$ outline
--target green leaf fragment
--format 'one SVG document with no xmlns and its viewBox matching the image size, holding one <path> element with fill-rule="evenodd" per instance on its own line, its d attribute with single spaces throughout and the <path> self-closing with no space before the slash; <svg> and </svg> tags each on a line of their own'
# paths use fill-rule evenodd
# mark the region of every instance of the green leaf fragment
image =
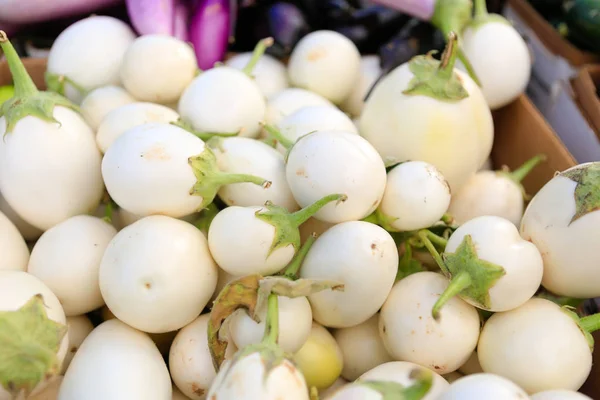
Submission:
<svg viewBox="0 0 600 400">
<path fill-rule="evenodd" d="M 576 211 L 569 224 L 571 224 L 580 218 L 592 212 L 600 210 L 600 161 L 587 164 L 583 164 L 561 173 L 560 175 L 570 179 L 577 183 L 574 193 L 574 197 L 576 206 Z"/>
<path fill-rule="evenodd" d="M 394 381 L 368 380 L 357 380 L 353 385 L 366 387 L 380 394 L 382 400 L 422 400 L 429 392 L 433 383 L 433 375 L 430 371 L 418 369 L 414 369 L 411 373 L 410 377 L 415 380 L 411 385 L 407 386 L 402 385 Z"/>
<path fill-rule="evenodd" d="M 451 282 L 445 293 L 456 290 L 456 294 L 470 299 L 477 303 L 479 308 L 490 309 L 490 302 L 489 289 L 494 286 L 499 279 L 505 275 L 505 270 L 500 266 L 479 258 L 477 252 L 475 245 L 470 235 L 466 235 L 463 240 L 454 253 L 444 253 L 443 257 Z"/>
<path fill-rule="evenodd" d="M 24 305 L 16 311 L 0 311 L 0 384 L 15 397 L 23 392 L 27 397 L 39 383 L 60 373 L 61 361 L 57 356 L 61 343 L 67 331 L 67 326 L 54 321 L 48 318 L 42 295 L 38 294 L 34 296 Z"/>
<path fill-rule="evenodd" d="M 203 197 L 198 211 L 202 210 L 212 203 L 221 187 L 223 185 L 249 182 L 261 186 L 266 189 L 271 186 L 271 182 L 256 176 L 244 174 L 238 174 L 222 172 L 218 167 L 216 157 L 210 147 L 206 146 L 201 154 L 189 158 L 188 163 L 192 169 L 197 181 L 190 190 L 190 195 L 195 195 Z"/>
</svg>

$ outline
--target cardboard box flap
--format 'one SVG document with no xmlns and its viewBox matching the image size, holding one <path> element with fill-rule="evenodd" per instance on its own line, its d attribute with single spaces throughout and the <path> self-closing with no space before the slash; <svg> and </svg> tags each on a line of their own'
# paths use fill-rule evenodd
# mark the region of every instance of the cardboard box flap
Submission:
<svg viewBox="0 0 600 400">
<path fill-rule="evenodd" d="M 588 65 L 581 69 L 577 76 L 572 80 L 572 84 L 575 96 L 579 106 L 582 112 L 588 120 L 590 124 L 600 139 L 600 99 L 598 96 L 598 88 L 600 88 L 600 65 Z"/>
</svg>

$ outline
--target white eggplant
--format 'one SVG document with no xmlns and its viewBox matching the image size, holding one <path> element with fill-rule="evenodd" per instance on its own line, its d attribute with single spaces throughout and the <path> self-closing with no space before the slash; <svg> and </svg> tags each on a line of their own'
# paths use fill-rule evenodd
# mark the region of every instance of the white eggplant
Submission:
<svg viewBox="0 0 600 400">
<path fill-rule="evenodd" d="M 479 374 L 475 374 L 464 377 L 452 383 L 449 388 L 435 400 L 453 400 L 457 399 L 464 400 L 478 400 L 482 399 L 491 400 L 521 400 L 528 399 L 527 393 L 514 383 L 509 380 L 497 375 L 483 373 Z"/>
<path fill-rule="evenodd" d="M 0 270 L 20 270 L 25 271 L 30 257 L 30 253 L 26 243 L 16 226 L 7 217 L 4 213 L 0 212 L 0 253 L 2 256 L 0 259 Z"/>
<path fill-rule="evenodd" d="M 541 253 L 544 263 L 544 271 L 542 285 L 551 292 L 557 295 L 579 298 L 591 298 L 600 296 L 600 274 L 596 273 L 600 258 L 597 248 L 598 238 L 600 236 L 600 162 L 594 162 L 579 165 L 557 174 L 535 195 L 527 207 L 522 220 L 520 230 L 523 238 L 535 244 Z"/>
<path fill-rule="evenodd" d="M 353 88 L 350 94 L 341 105 L 341 109 L 353 116 L 359 117 L 364 107 L 364 100 L 373 85 L 380 76 L 382 72 L 381 65 L 381 58 L 377 55 L 367 55 L 361 57 L 360 70 L 360 77 L 358 83 Z"/>
<path fill-rule="evenodd" d="M 258 86 L 265 98 L 268 98 L 276 94 L 289 87 L 287 72 L 286 66 L 280 61 L 274 57 L 264 53 L 260 58 L 256 64 L 252 72 L 253 77 Z M 226 60 L 225 65 L 241 70 L 247 66 L 251 59 L 253 54 L 249 52 L 237 54 Z"/>
<path fill-rule="evenodd" d="M 276 126 L 279 122 L 289 115 L 305 107 L 314 106 L 326 106 L 336 108 L 329 100 L 311 91 L 299 88 L 287 88 L 278 93 L 271 96 L 268 100 L 264 119 L 266 124 L 272 125 Z"/>
<path fill-rule="evenodd" d="M 119 86 L 111 85 L 107 85 L 95 89 L 89 92 L 83 99 L 81 103 L 81 110 L 84 117 L 89 126 L 96 132 L 105 116 L 118 107 L 135 102 L 137 101 L 124 89 Z"/>
</svg>

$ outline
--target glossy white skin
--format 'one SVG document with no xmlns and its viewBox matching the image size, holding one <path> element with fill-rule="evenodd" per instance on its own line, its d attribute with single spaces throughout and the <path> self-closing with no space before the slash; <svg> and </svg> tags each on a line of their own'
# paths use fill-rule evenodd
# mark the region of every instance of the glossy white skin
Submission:
<svg viewBox="0 0 600 400">
<path fill-rule="evenodd" d="M 23 238 L 27 241 L 32 241 L 37 239 L 43 232 L 43 231 L 33 226 L 24 220 L 14 210 L 8 203 L 1 192 L 0 195 L 0 210 L 14 225 L 18 230 Z M 1 252 L 5 255 L 4 251 Z"/>
<path fill-rule="evenodd" d="M 220 198 L 228 205 L 247 206 L 263 206 L 268 199 L 274 204 L 285 208 L 292 212 L 299 209 L 287 182 L 285 172 L 285 162 L 283 156 L 270 146 L 257 140 L 241 137 L 233 137 L 224 139 L 212 148 L 217 160 L 219 169 L 224 172 L 246 174 L 258 176 L 271 182 L 271 186 L 266 189 L 252 183 L 239 183 L 222 186 L 218 193 Z"/>
<path fill-rule="evenodd" d="M 458 102 L 445 102 L 426 96 L 403 95 L 414 75 L 410 72 L 408 64 L 403 64 L 392 71 L 378 83 L 367 100 L 360 118 L 359 130 L 362 136 L 374 146 L 386 162 L 396 162 L 412 160 L 424 161 L 435 165 L 449 182 L 452 192 L 456 192 L 483 164 L 490 154 L 493 142 L 494 130 L 491 112 L 480 90 L 468 75 L 455 69 L 456 74 L 460 77 L 469 96 Z"/>
<path fill-rule="evenodd" d="M 212 222 L 208 234 L 208 242 L 211 254 L 218 265 L 228 273 L 237 276 L 244 276 L 254 274 L 271 275 L 283 269 L 292 259 L 295 253 L 294 247 L 290 245 L 277 249 L 269 254 L 275 235 L 275 227 L 267 222 L 255 216 L 256 211 L 266 210 L 262 207 L 248 207 L 230 206 L 219 212 Z"/>
<path fill-rule="evenodd" d="M 178 110 L 183 120 L 190 123 L 196 131 L 230 133 L 239 132 L 239 136 L 254 138 L 258 136 L 261 128 L 259 123 L 264 119 L 266 108 L 266 101 L 257 84 L 243 72 L 233 68 L 224 66 L 205 71 L 198 75 L 184 91 L 179 101 Z"/>
<path fill-rule="evenodd" d="M 440 374 L 446 374 L 457 370 L 469 357 L 475 348 L 479 337 L 480 320 L 476 309 L 457 297 L 450 299 L 440 311 L 440 321 L 433 320 L 431 311 L 433 306 L 448 285 L 448 280 L 441 274 L 434 272 L 420 272 L 411 275 L 397 282 L 393 288 L 381 310 L 379 331 L 387 350 L 394 359 L 413 362 L 428 368 Z"/>
<path fill-rule="evenodd" d="M 279 322 L 280 329 L 278 339 L 278 344 L 285 351 L 291 354 L 296 353 L 306 341 L 310 334 L 312 323 L 312 314 L 310 304 L 305 297 L 290 298 L 282 296 L 278 296 Z M 245 311 L 237 312 L 229 319 L 229 328 L 232 340 L 238 348 L 243 348 L 248 345 L 260 343 L 264 335 L 265 330 L 266 308 L 264 308 L 257 314 L 261 322 L 257 324 Z"/>
<path fill-rule="evenodd" d="M 328 399 L 339 390 L 349 383 L 348 381 L 341 377 L 339 377 L 331 386 L 324 390 L 318 392 L 321 399 Z"/>
<path fill-rule="evenodd" d="M 105 250 L 117 231 L 112 225 L 99 218 L 86 215 L 80 215 L 71 218 L 57 225 L 45 232 L 36 243 L 32 251 L 27 270 L 45 283 L 59 299 L 67 316 L 74 316 L 81 315 L 101 307 L 104 303 L 100 290 L 98 279 L 98 273 L 101 261 Z"/>
<path fill-rule="evenodd" d="M 137 329 L 152 333 L 160 333 L 174 331 L 186 325 L 195 319 L 207 304 L 213 293 L 217 282 L 217 267 L 210 254 L 206 240 L 203 234 L 191 224 L 166 216 L 151 216 L 140 220 L 120 231 L 108 245 L 100 266 L 99 274 L 100 288 L 104 299 L 108 307 L 117 318 Z"/>
<path fill-rule="evenodd" d="M 443 175 L 431 164 L 419 161 L 409 161 L 394 167 L 387 175 L 387 182 L 382 200 L 379 209 L 385 215 L 393 219 L 391 226 L 400 231 L 409 231 L 427 228 L 439 221 L 447 210 L 451 200 L 450 188 Z"/>
<path fill-rule="evenodd" d="M 436 400 L 478 400 L 482 399 L 491 400 L 524 400 L 529 398 L 525 392 L 511 381 L 500 376 L 489 374 L 474 374 L 462 378 L 452 383 L 447 390 L 438 396 Z"/>
<path fill-rule="evenodd" d="M 278 125 L 285 117 L 302 108 L 312 106 L 326 106 L 336 108 L 331 102 L 319 94 L 300 88 L 287 88 L 276 94 L 269 97 L 267 104 L 265 115 L 265 123 L 273 125 Z"/>
<path fill-rule="evenodd" d="M 533 198 L 526 209 L 521 222 L 520 232 L 524 239 L 530 240 L 537 246 L 541 253 L 544 261 L 544 273 L 542 285 L 551 292 L 558 295 L 579 298 L 591 298 L 600 296 L 600 274 L 596 273 L 599 260 L 597 250 L 597 239 L 600 235 L 600 211 L 594 211 L 569 224 L 576 211 L 574 193 L 576 186 L 575 182 L 563 176 L 556 176 L 547 183 Z"/>
<path fill-rule="evenodd" d="M 357 379 L 360 381 L 369 380 L 392 381 L 396 382 L 406 387 L 416 383 L 410 376 L 415 369 L 420 370 L 424 370 L 425 368 L 414 363 L 401 361 L 392 361 L 377 366 L 363 374 Z M 426 396 L 421 399 L 423 400 L 434 400 L 449 387 L 448 382 L 441 376 L 434 372 L 432 386 Z"/>
<path fill-rule="evenodd" d="M 321 95 L 334 103 L 339 104 L 349 96 L 360 76 L 360 65 L 361 57 L 359 51 L 351 40 L 338 32 L 327 30 L 312 31 L 298 41 L 291 54 L 288 65 L 288 75 L 292 85 L 310 90 Z"/>
<path fill-rule="evenodd" d="M 81 103 L 81 110 L 84 117 L 89 126 L 96 132 L 104 117 L 111 111 L 121 106 L 136 102 L 136 99 L 129 94 L 126 90 L 118 86 L 112 85 L 108 85 L 94 89 L 84 97 Z"/>
<path fill-rule="evenodd" d="M 379 226 L 367 222 L 352 221 L 335 225 L 320 236 L 311 247 L 300 270 L 300 277 L 310 279 L 325 279 L 338 281 L 344 284 L 344 291 L 325 290 L 309 296 L 314 320 L 327 327 L 344 328 L 355 326 L 369 319 L 379 310 L 392 288 L 397 270 L 398 260 L 398 251 L 391 235 Z"/>
<path fill-rule="evenodd" d="M 287 359 L 277 366 L 270 370 L 268 376 L 265 376 L 265 365 L 259 353 L 254 353 L 234 363 L 228 362 L 223 364 L 208 393 L 207 398 L 214 400 L 276 400 L 280 399 L 293 400 L 309 400 L 309 392 L 304 378 L 300 371 Z"/>
<path fill-rule="evenodd" d="M 66 318 L 60 302 L 47 286 L 36 277 L 23 271 L 11 270 L 0 270 L 0 311 L 16 311 L 28 302 L 34 295 L 41 294 L 43 298 L 46 309 L 47 316 L 49 319 L 66 326 Z M 67 332 L 63 338 L 58 352 L 57 353 L 57 358 L 61 364 L 64 360 L 68 349 L 69 341 L 69 336 Z M 0 400 L 11 400 L 14 398 L 0 384 Z M 41 390 L 51 382 L 39 383 L 34 392 Z"/>
<path fill-rule="evenodd" d="M 531 396 L 530 400 L 592 400 L 592 398 L 585 395 L 581 393 L 575 391 L 565 390 L 550 390 L 548 391 L 540 392 L 535 394 Z"/>
<path fill-rule="evenodd" d="M 175 111 L 163 105 L 145 102 L 134 102 L 116 108 L 108 113 L 101 122 L 97 130 L 96 139 L 97 145 L 104 154 L 115 140 L 121 136 L 127 131 L 138 126 L 149 123 L 168 123 L 177 121 L 180 115 Z"/>
<path fill-rule="evenodd" d="M 310 106 L 299 109 L 286 117 L 278 123 L 277 127 L 283 136 L 294 142 L 301 137 L 309 133 L 316 131 L 340 131 L 358 134 L 358 130 L 350 118 L 340 110 L 330 106 Z M 288 151 L 278 143 L 277 149 L 284 154 Z"/>
<path fill-rule="evenodd" d="M 513 381 L 529 393 L 533 393 L 554 389 L 578 390 L 588 377 L 592 364 L 592 355 L 586 339 L 573 319 L 561 310 L 559 306 L 549 300 L 533 298 L 520 307 L 510 311 L 495 314 L 488 319 L 482 330 L 477 351 L 480 364 L 485 372 L 501 375 Z M 505 349 L 512 349 L 508 353 Z"/>
<path fill-rule="evenodd" d="M 543 273 L 543 262 L 541 254 L 535 245 L 521 238 L 518 229 L 509 221 L 500 217 L 492 216 L 482 216 L 471 220 L 460 226 L 449 238 L 445 249 L 445 253 L 454 253 L 460 245 L 466 235 L 470 235 L 476 248 L 478 258 L 500 266 L 505 269 L 505 275 L 498 279 L 489 291 L 489 309 L 465 296 L 460 296 L 466 301 L 475 306 L 495 312 L 507 311 L 523 304 L 532 297 L 539 288 Z"/>
<path fill-rule="evenodd" d="M 263 94 L 267 98 L 289 87 L 286 66 L 280 61 L 274 57 L 267 54 L 263 54 L 253 68 L 252 74 L 256 83 Z M 225 65 L 241 70 L 244 69 L 252 56 L 252 52 L 246 52 L 237 54 L 225 61 Z"/>
<path fill-rule="evenodd" d="M 168 369 L 161 355 L 153 341 L 145 334 L 116 319 L 111 319 L 96 327 L 83 343 L 71 363 L 71 367 L 67 370 L 60 389 L 58 400 L 79 400 L 83 399 L 96 400 L 112 399 L 117 400 L 142 399 L 155 400 L 172 400 L 172 385 Z"/>
<path fill-rule="evenodd" d="M 458 370 L 460 372 L 465 375 L 467 375 L 484 372 L 483 371 L 480 364 L 479 365 L 479 361 L 476 350 L 474 351 L 469 358 Z"/>
<path fill-rule="evenodd" d="M 188 398 L 196 400 L 204 400 L 207 392 L 216 375 L 208 345 L 207 334 L 207 328 L 210 314 L 202 314 L 191 323 L 182 328 L 177 334 L 170 349 L 169 356 L 169 369 L 173 380 L 175 384 Z M 199 394 L 200 391 L 204 391 L 204 395 Z"/>
<path fill-rule="evenodd" d="M 131 28 L 121 20 L 107 16 L 92 16 L 75 22 L 61 32 L 54 42 L 49 52 L 47 70 L 51 73 L 68 77 L 77 84 L 88 90 L 107 85 L 120 85 L 119 69 L 126 51 L 135 38 L 135 34 Z M 84 95 L 69 85 L 65 83 L 65 96 L 78 104 Z"/>
<path fill-rule="evenodd" d="M 194 78 L 198 68 L 194 50 L 189 44 L 172 36 L 160 34 L 150 34 L 141 36 L 135 39 L 128 48 L 124 56 L 120 71 L 121 80 L 126 90 L 139 100 L 164 104 L 176 102 L 186 88 Z"/>
<path fill-rule="evenodd" d="M 121 207 L 134 214 L 141 216 L 160 214 L 178 218 L 194 213 L 199 209 L 202 202 L 202 196 L 191 195 L 190 191 L 197 181 L 192 168 L 188 162 L 189 157 L 200 155 L 205 150 L 205 142 L 181 128 L 168 124 L 152 123 L 142 125 L 127 131 L 114 142 L 105 154 L 102 163 L 102 172 L 106 187 L 112 199 Z"/>
<path fill-rule="evenodd" d="M 29 250 L 25 241 L 16 227 L 5 215 L 4 213 L 0 212 L 0 254 L 3 254 L 0 258 L 0 270 L 19 270 L 24 271 L 26 270 L 30 255 Z"/>
<path fill-rule="evenodd" d="M 345 194 L 348 198 L 342 203 L 332 202 L 326 205 L 313 216 L 318 219 L 326 222 L 337 223 L 362 219 L 372 213 L 380 203 L 385 189 L 387 179 L 385 165 L 374 148 L 360 136 L 353 133 L 338 131 L 319 131 L 301 138 L 294 145 L 288 155 L 286 170 L 287 180 L 295 199 L 301 207 L 305 207 L 326 196 L 335 193 Z"/>
<path fill-rule="evenodd" d="M 88 317 L 84 315 L 67 317 L 67 321 L 69 341 L 69 349 L 64 360 L 61 373 L 64 375 L 77 351 L 85 339 L 92 331 L 94 327 Z"/>
<path fill-rule="evenodd" d="M 360 77 L 358 83 L 353 88 L 349 96 L 345 99 L 341 105 L 341 109 L 353 116 L 360 116 L 364 106 L 364 99 L 370 89 L 382 72 L 380 64 L 380 57 L 376 55 L 366 55 L 361 57 L 360 68 Z"/>
<path fill-rule="evenodd" d="M 453 195 L 448 211 L 454 218 L 457 224 L 461 224 L 480 216 L 491 215 L 504 218 L 512 222 L 515 226 L 519 226 L 523 214 L 524 206 L 523 194 L 519 185 L 509 178 L 494 171 L 480 171 L 471 177 L 459 191 Z"/>
<path fill-rule="evenodd" d="M 53 113 L 54 117 L 60 124 L 47 122 L 32 116 L 23 117 L 16 125 L 11 133 L 5 136 L 5 119 L 0 117 L 0 136 L 5 137 L 0 142 L 0 190 L 8 203 L 24 220 L 41 230 L 45 230 L 75 215 L 92 213 L 98 206 L 103 195 L 104 187 L 100 170 L 101 155 L 96 146 L 93 133 L 82 117 L 74 111 L 67 108 L 56 106 Z"/>
<path fill-rule="evenodd" d="M 343 365 L 342 376 L 349 381 L 353 381 L 361 375 L 374 367 L 392 360 L 384 346 L 380 336 L 378 327 L 379 319 L 378 312 L 366 321 L 355 326 L 341 329 L 334 330 L 333 335 L 341 350 L 343 355 Z"/>
<path fill-rule="evenodd" d="M 482 85 L 481 89 L 489 106 L 493 110 L 500 108 L 512 102 L 519 96 L 524 93 L 530 79 L 532 63 L 529 49 L 525 41 L 512 25 L 499 22 L 490 22 L 478 27 L 467 26 L 462 35 L 461 45 L 466 56 L 470 61 Z M 463 65 L 458 61 L 457 66 L 466 72 Z"/>
</svg>

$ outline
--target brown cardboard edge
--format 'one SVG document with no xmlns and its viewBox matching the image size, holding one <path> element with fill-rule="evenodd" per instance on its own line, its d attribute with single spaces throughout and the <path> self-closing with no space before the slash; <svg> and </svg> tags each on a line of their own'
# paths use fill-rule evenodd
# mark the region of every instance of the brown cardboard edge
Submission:
<svg viewBox="0 0 600 400">
<path fill-rule="evenodd" d="M 44 74 L 46 70 L 47 63 L 47 59 L 37 58 L 24 58 L 22 61 L 26 69 L 32 78 L 37 87 L 42 90 L 46 90 L 46 86 L 44 78 Z M 0 86 L 12 84 L 12 78 L 6 61 L 0 61 Z"/>
<path fill-rule="evenodd" d="M 496 168 L 505 165 L 512 169 L 516 168 L 531 158 L 541 153 L 547 155 L 547 160 L 534 169 L 524 180 L 523 184 L 529 194 L 534 194 L 559 171 L 565 170 L 577 164 L 574 158 L 550 126 L 530 100 L 523 95 L 514 102 L 494 112 L 495 136 L 492 154 L 492 159 Z"/>
<path fill-rule="evenodd" d="M 566 59 L 571 65 L 579 67 L 580 66 L 600 61 L 600 56 L 579 49 L 566 40 L 537 12 L 534 7 L 525 0 L 508 0 L 507 2 L 515 11 L 537 35 L 540 41 L 553 53 Z"/>
<path fill-rule="evenodd" d="M 597 94 L 597 85 L 600 84 L 600 65 L 585 65 L 579 72 L 575 78 L 571 82 L 575 96 L 575 99 L 579 107 L 598 137 L 600 139 L 600 100 Z"/>
</svg>

